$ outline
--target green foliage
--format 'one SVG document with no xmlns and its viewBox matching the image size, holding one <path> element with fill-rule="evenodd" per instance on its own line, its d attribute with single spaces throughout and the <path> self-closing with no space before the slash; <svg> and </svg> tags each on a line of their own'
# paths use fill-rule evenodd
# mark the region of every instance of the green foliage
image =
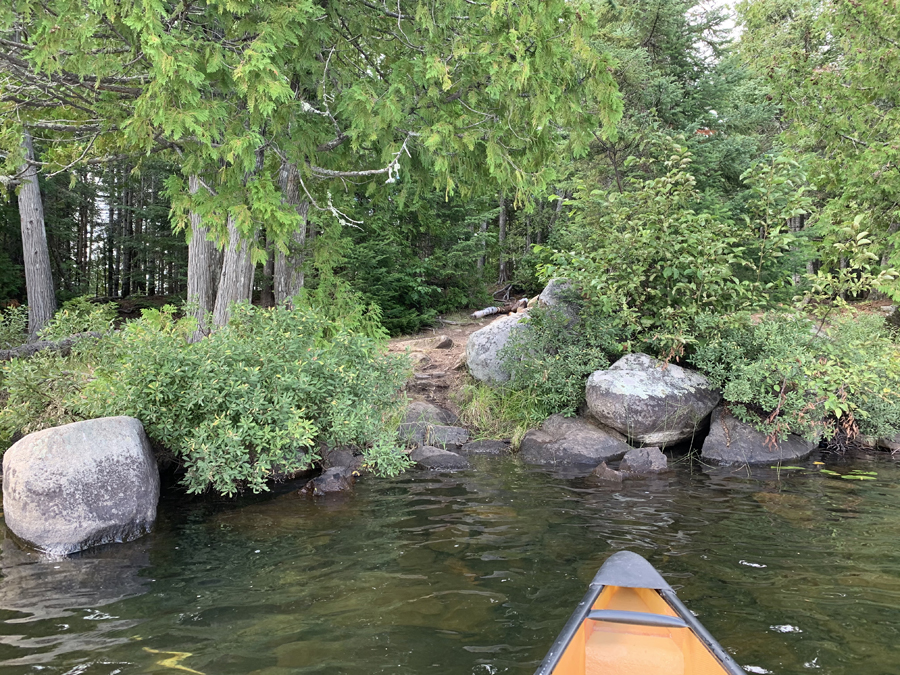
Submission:
<svg viewBox="0 0 900 675">
<path fill-rule="evenodd" d="M 90 332 L 104 333 L 110 331 L 117 316 L 117 306 L 113 303 L 98 304 L 90 301 L 89 297 L 81 296 L 65 302 L 43 329 L 40 334 L 41 339 L 53 341 L 62 339 L 79 333 Z"/>
<path fill-rule="evenodd" d="M 506 388 L 522 392 L 535 401 L 535 408 L 545 417 L 555 413 L 573 416 L 585 399 L 585 383 L 588 376 L 596 370 L 608 368 L 610 364 L 608 356 L 619 351 L 620 345 L 614 338 L 616 331 L 598 321 L 581 320 L 576 323 L 564 312 L 556 307 L 532 310 L 525 329 L 513 332 L 507 344 L 499 354 L 511 376 Z"/>
<path fill-rule="evenodd" d="M 95 379 L 81 391 L 74 406 L 82 416 L 131 415 L 141 420 L 151 438 L 176 454 L 186 468 L 185 484 L 191 493 L 210 489 L 229 495 L 243 488 L 266 490 L 266 480 L 278 473 L 289 473 L 308 468 L 318 457 L 318 444 L 359 446 L 375 470 L 390 475 L 405 467 L 405 457 L 391 442 L 385 423 L 400 403 L 397 395 L 409 367 L 404 358 L 385 354 L 375 339 L 336 329 L 310 309 L 259 309 L 236 304 L 230 324 L 197 343 L 186 342 L 196 327 L 192 318 L 175 320 L 172 309 L 145 310 L 141 319 L 130 323 L 107 339 L 110 358 L 95 372 Z"/>
<path fill-rule="evenodd" d="M 0 349 L 10 349 L 23 344 L 27 340 L 28 334 L 28 309 L 26 305 L 8 307 L 0 311 Z"/>
<path fill-rule="evenodd" d="M 645 175 L 630 179 L 626 192 L 583 189 L 574 202 L 579 211 L 565 239 L 568 249 L 542 251 L 547 261 L 541 269 L 544 278 L 558 277 L 570 279 L 584 294 L 590 314 L 610 319 L 617 327 L 635 335 L 640 344 L 661 352 L 678 353 L 692 339 L 694 318 L 710 312 L 723 314 L 766 306 L 772 293 L 790 280 L 789 272 L 778 261 L 795 241 L 784 225 L 784 218 L 803 211 L 803 195 L 793 176 L 797 168 L 786 161 L 760 163 L 744 177 L 751 187 L 747 216 L 734 222 L 719 204 L 709 202 L 696 190 L 696 180 L 689 171 L 693 158 L 686 146 L 669 139 L 656 138 L 654 154 L 662 160 L 644 159 Z M 639 163 L 634 157 L 628 163 Z"/>
<path fill-rule="evenodd" d="M 412 334 L 431 324 L 436 315 L 485 302 L 482 280 L 478 277 L 476 262 L 484 244 L 484 237 L 473 232 L 484 217 L 476 205 L 455 198 L 445 202 L 442 194 L 430 192 L 403 202 L 394 197 L 379 200 L 359 198 L 356 212 L 363 223 L 360 228 L 351 228 L 345 238 L 351 242 L 338 272 L 369 303 L 375 303 L 382 309 L 382 324 L 392 334 Z"/>
<path fill-rule="evenodd" d="M 514 389 L 507 387 L 496 387 L 473 381 L 461 387 L 456 396 L 456 401 L 460 410 L 460 420 L 476 437 L 492 439 L 511 438 L 513 449 L 517 449 L 521 440 L 527 431 L 538 426 L 547 416 L 545 406 L 526 389 Z"/>
<path fill-rule="evenodd" d="M 722 388 L 724 398 L 738 418 L 756 424 L 759 429 L 777 435 L 795 433 L 814 439 L 824 436 L 829 439 L 839 432 L 852 437 L 857 431 L 872 437 L 893 436 L 900 431 L 900 352 L 882 318 L 866 315 L 840 317 L 820 335 L 816 326 L 802 314 L 767 314 L 757 323 L 751 322 L 748 315 L 737 317 L 710 330 L 691 358 L 692 363 L 703 371 L 715 385 Z"/>
<path fill-rule="evenodd" d="M 0 440 L 4 447 L 12 440 L 15 434 L 25 435 L 39 430 L 85 419 L 73 406 L 74 399 L 91 377 L 91 358 L 86 356 L 98 347 L 93 340 L 84 340 L 67 356 L 48 350 L 40 352 L 31 358 L 14 359 L 3 364 L 2 368 L 3 388 L 6 392 L 6 399 L 0 413 Z"/>
</svg>

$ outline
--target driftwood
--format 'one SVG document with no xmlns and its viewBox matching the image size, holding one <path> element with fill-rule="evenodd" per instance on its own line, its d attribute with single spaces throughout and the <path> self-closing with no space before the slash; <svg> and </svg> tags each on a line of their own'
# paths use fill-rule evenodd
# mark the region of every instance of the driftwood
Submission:
<svg viewBox="0 0 900 675">
<path fill-rule="evenodd" d="M 502 308 L 494 306 L 491 306 L 475 312 L 471 314 L 472 318 L 478 319 L 495 314 L 502 312 Z"/>
<path fill-rule="evenodd" d="M 516 312 L 518 308 L 523 308 L 527 306 L 527 299 L 522 299 L 507 304 L 502 307 L 491 306 L 475 312 L 471 314 L 471 318 L 478 319 L 495 314 L 505 313 L 507 314 Z"/>
<path fill-rule="evenodd" d="M 0 350 L 0 361 L 8 361 L 18 358 L 30 358 L 42 351 L 48 350 L 60 352 L 63 355 L 67 355 L 71 352 L 72 346 L 84 338 L 98 338 L 102 337 L 102 333 L 96 332 L 86 332 L 84 333 L 78 333 L 58 341 L 39 341 L 28 343 L 12 349 Z"/>
</svg>

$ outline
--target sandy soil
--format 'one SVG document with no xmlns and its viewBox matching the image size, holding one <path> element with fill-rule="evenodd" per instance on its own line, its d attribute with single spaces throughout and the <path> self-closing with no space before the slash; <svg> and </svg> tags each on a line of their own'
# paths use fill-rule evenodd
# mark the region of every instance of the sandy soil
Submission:
<svg viewBox="0 0 900 675">
<path fill-rule="evenodd" d="M 445 323 L 442 327 L 429 329 L 413 336 L 402 336 L 389 341 L 389 352 L 408 352 L 414 361 L 414 377 L 407 382 L 405 389 L 410 399 L 426 401 L 458 413 L 458 407 L 452 399 L 452 394 L 459 389 L 468 376 L 465 365 L 465 350 L 469 335 L 490 323 L 500 315 L 493 315 L 480 320 L 471 319 L 468 315 L 455 315 L 450 318 L 454 323 Z M 453 342 L 449 348 L 436 348 L 447 338 Z"/>
</svg>

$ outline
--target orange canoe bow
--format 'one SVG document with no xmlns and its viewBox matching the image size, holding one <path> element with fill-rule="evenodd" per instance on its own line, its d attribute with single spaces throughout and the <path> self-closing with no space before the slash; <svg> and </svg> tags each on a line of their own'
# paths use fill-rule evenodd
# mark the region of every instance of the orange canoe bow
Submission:
<svg viewBox="0 0 900 675">
<path fill-rule="evenodd" d="M 636 553 L 621 551 L 612 555 L 598 571 L 587 592 L 534 675 L 747 675 L 744 671 L 719 644 L 677 597 L 674 591 L 650 563 Z"/>
</svg>

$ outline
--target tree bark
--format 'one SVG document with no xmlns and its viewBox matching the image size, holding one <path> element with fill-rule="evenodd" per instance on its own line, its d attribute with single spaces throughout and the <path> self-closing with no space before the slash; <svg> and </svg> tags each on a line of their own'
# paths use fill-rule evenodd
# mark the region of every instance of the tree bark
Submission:
<svg viewBox="0 0 900 675">
<path fill-rule="evenodd" d="M 56 309 L 56 302 L 44 221 L 43 207 L 36 168 L 27 162 L 23 169 L 22 183 L 18 196 L 26 280 L 27 299 L 29 310 L 29 341 L 35 341 L 38 333 L 52 317 Z M 27 161 L 33 161 L 35 156 L 30 133 L 26 130 L 23 135 L 23 144 Z"/>
<path fill-rule="evenodd" d="M 274 264 L 274 292 L 276 304 L 292 307 L 294 298 L 304 286 L 305 280 L 304 264 L 306 255 L 308 224 L 308 202 L 299 197 L 299 176 L 296 164 L 282 164 L 280 178 L 283 202 L 294 206 L 301 219 L 300 226 L 288 241 L 288 254 L 277 251 Z"/>
<path fill-rule="evenodd" d="M 214 310 L 218 285 L 222 264 L 222 253 L 213 241 L 208 238 L 208 230 L 203 225 L 198 213 L 190 212 L 191 230 L 188 251 L 187 303 L 195 306 L 193 313 L 198 323 L 198 331 L 193 338 L 198 339 L 208 328 L 205 324 L 206 316 Z M 199 180 L 195 174 L 189 177 L 189 190 L 193 195 L 199 188 Z"/>
<path fill-rule="evenodd" d="M 504 248 L 506 239 L 506 232 L 507 220 L 505 196 L 501 194 L 499 201 L 500 208 L 498 221 L 499 231 L 498 237 L 499 249 L 499 268 L 498 283 L 504 284 L 508 281 L 507 261 L 506 261 Z"/>
<path fill-rule="evenodd" d="M 267 256 L 265 264 L 263 266 L 263 273 L 260 290 L 260 306 L 266 308 L 270 308 L 275 306 L 274 284 L 275 260 L 275 252 L 270 238 L 267 234 L 266 243 L 266 250 Z"/>
<path fill-rule="evenodd" d="M 477 270 L 479 278 L 482 278 L 485 264 L 486 254 L 486 242 L 485 235 L 488 225 L 488 220 L 483 220 L 480 226 L 480 231 L 482 238 L 481 253 L 477 261 Z"/>
<path fill-rule="evenodd" d="M 235 303 L 249 300 L 254 266 L 251 260 L 251 249 L 252 241 L 242 236 L 233 220 L 229 215 L 228 222 L 228 242 L 223 258 L 222 266 L 213 313 L 213 321 L 215 326 L 222 327 L 226 325 L 230 317 L 231 306 Z"/>
</svg>

